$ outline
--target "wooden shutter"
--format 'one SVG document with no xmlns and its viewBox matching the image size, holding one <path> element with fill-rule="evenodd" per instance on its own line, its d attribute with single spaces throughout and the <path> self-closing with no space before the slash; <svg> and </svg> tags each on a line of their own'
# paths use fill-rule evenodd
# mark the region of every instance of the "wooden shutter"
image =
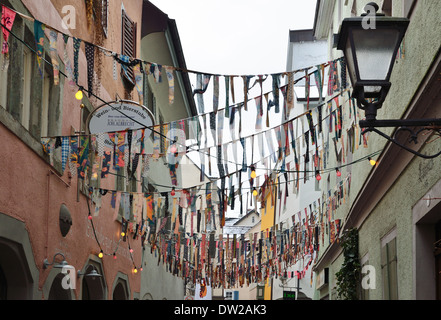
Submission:
<svg viewBox="0 0 441 320">
<path fill-rule="evenodd" d="M 122 12 L 122 54 L 131 58 L 136 58 L 136 23 L 131 20 L 128 16 L 124 10 Z M 133 86 L 135 82 L 134 72 L 132 67 L 127 67 L 127 74 L 122 71 L 123 77 L 127 79 Z"/>
<path fill-rule="evenodd" d="M 108 13 L 109 1 L 107 0 L 102 0 L 102 18 L 101 20 L 103 31 L 106 37 L 108 36 Z"/>
</svg>

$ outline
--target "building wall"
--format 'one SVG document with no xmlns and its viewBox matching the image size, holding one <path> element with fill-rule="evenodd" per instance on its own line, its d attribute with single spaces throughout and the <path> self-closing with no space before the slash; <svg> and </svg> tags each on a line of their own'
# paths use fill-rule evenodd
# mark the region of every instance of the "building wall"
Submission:
<svg viewBox="0 0 441 320">
<path fill-rule="evenodd" d="M 50 299 L 54 298 L 83 299 L 83 277 L 74 277 L 77 285 L 75 290 L 57 297 L 52 291 L 54 282 L 60 281 L 60 269 L 51 268 L 43 269 L 43 260 L 48 259 L 50 263 L 56 252 L 63 253 L 68 263 L 78 271 L 83 272 L 91 265 L 95 265 L 103 276 L 103 291 L 101 299 L 112 299 L 115 290 L 119 291 L 123 282 L 125 299 L 139 298 L 140 288 L 140 274 L 132 273 L 133 263 L 139 267 L 141 260 L 141 247 L 139 241 L 133 241 L 130 248 L 134 249 L 132 261 L 127 242 L 120 242 L 116 261 L 111 255 L 104 255 L 103 259 L 98 259 L 99 248 L 95 235 L 106 253 L 112 253 L 118 244 L 121 225 L 116 219 L 115 210 L 110 207 L 110 196 L 103 198 L 103 204 L 99 215 L 93 218 L 95 233 L 87 217 L 88 213 L 87 199 L 82 191 L 77 191 L 77 177 L 70 177 L 68 167 L 62 175 L 60 163 L 50 164 L 50 159 L 43 153 L 40 143 L 40 133 L 38 114 L 28 131 L 20 122 L 21 111 L 17 107 L 21 98 L 21 94 L 13 81 L 10 93 L 6 104 L 0 108 L 0 134 L 3 139 L 4 152 L 0 156 L 0 175 L 2 179 L 0 200 L 2 252 L 6 254 L 14 242 L 25 249 L 25 258 L 14 260 L 15 266 L 22 268 L 29 279 L 27 293 L 21 293 L 14 288 L 12 277 L 8 277 L 8 289 L 12 297 L 31 299 Z M 75 0 L 68 3 L 75 9 L 76 29 L 63 30 L 61 22 L 64 15 L 62 11 L 66 1 L 26 1 L 11 0 L 2 2 L 20 12 L 68 34 L 95 43 L 94 28 L 88 29 L 85 17 L 85 1 Z M 74 131 L 80 131 L 80 103 L 73 97 L 78 87 L 71 87 L 60 74 L 59 101 L 59 113 L 49 121 L 53 135 L 69 135 Z M 116 94 L 138 100 L 136 91 L 127 93 L 120 81 L 114 81 L 112 69 L 113 63 L 112 58 L 104 58 L 100 97 L 107 101 L 116 98 Z M 108 37 L 103 40 L 102 47 L 121 53 L 121 11 L 122 1 L 110 1 Z M 59 214 L 62 205 L 66 206 L 72 217 L 72 226 L 66 237 L 61 236 Z M 124 1 L 124 6 L 133 20 L 141 26 L 141 1 Z M 87 88 L 86 57 L 81 50 L 79 65 L 80 79 L 79 83 Z M 32 22 L 18 18 L 12 30 L 21 36 L 25 26 L 32 31 Z M 87 94 L 83 101 L 90 112 L 101 103 L 93 98 L 88 99 Z M 41 100 L 32 100 L 32 112 L 41 110 Z M 14 41 L 10 51 L 22 50 L 20 44 L 10 35 L 10 41 Z M 14 63 L 8 67 L 18 74 L 21 65 Z M 9 230 L 17 230 L 20 238 L 12 237 Z M 12 267 L 2 265 L 2 269 L 9 275 Z M 36 75 L 34 86 L 36 91 L 41 82 Z M 107 185 L 114 189 L 114 180 L 110 178 Z M 61 41 L 58 41 L 58 54 L 62 53 Z M 64 71 L 61 54 L 59 58 L 61 71 Z M 67 51 L 72 52 L 71 44 Z"/>
<path fill-rule="evenodd" d="M 369 203 L 362 216 L 358 216 L 356 222 L 351 225 L 359 228 L 359 248 L 360 258 L 368 257 L 368 263 L 374 267 L 376 288 L 368 291 L 368 299 L 384 299 L 381 250 L 382 242 L 391 231 L 396 232 L 397 249 L 398 299 L 415 299 L 417 290 L 431 292 L 425 296 L 434 299 L 434 286 L 426 281 L 427 287 L 421 287 L 417 275 L 421 273 L 421 264 L 430 269 L 430 265 L 434 265 L 433 256 L 429 262 L 418 260 L 418 252 L 417 248 L 419 227 L 415 218 L 422 206 L 416 205 L 435 188 L 441 177 L 437 169 L 441 163 L 438 157 L 432 160 L 422 159 L 402 152 L 392 162 L 393 156 L 386 157 L 388 151 L 384 151 L 385 162 L 380 162 L 377 167 L 394 173 L 384 178 L 376 190 L 375 202 Z M 378 113 L 377 119 L 395 119 L 403 116 L 417 94 L 431 83 L 426 83 L 431 66 L 439 57 L 440 41 L 438 35 L 441 27 L 438 20 L 441 8 L 431 1 L 418 1 L 411 17 L 411 21 L 404 40 L 404 57 L 398 58 L 391 76 L 392 86 L 385 103 Z M 350 212 L 364 188 L 375 175 L 377 169 L 366 165 L 352 165 L 351 172 L 352 176 L 351 191 L 346 203 L 338 211 L 345 216 Z M 315 293 L 315 298 L 319 299 L 329 294 L 330 298 L 335 298 L 335 275 L 344 261 L 337 251 L 329 255 L 330 287 Z M 387 146 L 386 140 L 375 133 L 369 134 L 368 147 L 354 154 L 354 158 L 381 150 Z M 436 98 L 438 91 L 430 91 L 431 96 L 419 98 L 426 104 L 419 107 L 424 110 L 432 117 L 438 117 Z M 357 1 L 355 8 L 350 0 L 347 5 L 341 4 L 341 18 L 351 16 L 351 9 L 356 8 L 357 15 L 361 14 L 368 1 Z M 405 1 L 392 1 L 392 16 L 403 17 Z M 425 145 L 422 149 L 423 153 L 432 154 L 436 152 L 438 145 L 434 142 Z M 338 33 L 337 25 L 339 24 L 337 0 L 334 15 L 334 33 Z M 430 222 L 425 230 L 431 233 L 434 241 L 434 222 Z M 342 54 L 333 48 L 331 58 L 336 58 Z M 429 240 L 424 240 L 425 246 L 431 246 Z M 385 129 L 384 132 L 390 134 L 393 129 Z M 320 250 L 322 258 L 324 250 Z"/>
</svg>

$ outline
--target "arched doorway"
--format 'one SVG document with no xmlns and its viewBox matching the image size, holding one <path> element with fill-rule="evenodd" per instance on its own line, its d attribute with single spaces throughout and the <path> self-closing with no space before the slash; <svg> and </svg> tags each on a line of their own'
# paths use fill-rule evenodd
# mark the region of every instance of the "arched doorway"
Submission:
<svg viewBox="0 0 441 320">
<path fill-rule="evenodd" d="M 32 299 L 33 286 L 33 282 L 32 278 L 22 244 L 0 237 L 0 299 L 7 300 L 25 300 Z"/>
<path fill-rule="evenodd" d="M 128 284 L 128 277 L 124 274 L 120 272 L 118 272 L 116 279 L 113 286 L 113 292 L 112 299 L 115 300 L 126 300 L 130 299 L 130 292 Z"/>
<path fill-rule="evenodd" d="M 59 273 L 54 279 L 51 286 L 49 294 L 49 300 L 71 300 L 72 298 L 71 290 L 68 290 L 62 287 L 62 281 L 65 276 L 65 274 L 61 273 Z"/>
<path fill-rule="evenodd" d="M 113 300 L 127 300 L 127 294 L 125 289 L 122 283 L 118 283 L 114 290 L 113 295 Z"/>
</svg>

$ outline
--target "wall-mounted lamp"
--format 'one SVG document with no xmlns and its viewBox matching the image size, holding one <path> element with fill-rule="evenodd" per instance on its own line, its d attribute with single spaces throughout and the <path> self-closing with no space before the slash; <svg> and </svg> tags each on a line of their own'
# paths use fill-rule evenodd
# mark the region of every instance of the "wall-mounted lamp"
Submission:
<svg viewBox="0 0 441 320">
<path fill-rule="evenodd" d="M 53 265 L 53 268 L 63 268 L 68 266 L 68 263 L 66 262 L 65 257 L 62 253 L 56 253 L 53 258 L 51 263 L 47 260 L 49 259 L 44 259 L 43 264 L 43 269 L 47 269 L 49 266 Z M 60 256 L 62 257 L 62 261 L 58 262 L 55 261 L 56 256 Z"/>
<path fill-rule="evenodd" d="M 86 272 L 82 273 L 83 272 L 79 271 L 77 273 L 78 278 L 82 276 L 89 278 L 90 278 L 93 280 L 97 278 L 101 278 L 102 276 L 102 275 L 98 273 L 95 267 L 91 265 L 90 265 L 86 268 Z M 89 268 L 90 267 L 93 269 L 88 272 L 87 271 Z"/>
<path fill-rule="evenodd" d="M 353 88 L 353 97 L 357 100 L 357 104 L 360 109 L 365 110 L 366 120 L 359 121 L 360 127 L 364 129 L 362 134 L 373 131 L 410 152 L 416 155 L 427 159 L 439 156 L 441 152 L 431 156 L 424 155 L 402 144 L 395 139 L 376 129 L 378 127 L 397 127 L 394 137 L 399 131 L 408 131 L 411 135 L 410 141 L 417 143 L 417 136 L 424 131 L 436 131 L 441 134 L 441 119 L 376 120 L 377 111 L 383 104 L 391 86 L 390 77 L 398 50 L 409 24 L 409 19 L 401 18 L 387 17 L 383 14 L 378 13 L 379 8 L 376 3 L 370 2 L 365 8 L 366 13 L 358 17 L 347 18 L 343 20 L 340 31 L 337 48 L 343 51 Z M 374 22 L 375 26 L 370 25 L 369 21 Z M 411 129 L 419 126 L 418 130 Z"/>
</svg>

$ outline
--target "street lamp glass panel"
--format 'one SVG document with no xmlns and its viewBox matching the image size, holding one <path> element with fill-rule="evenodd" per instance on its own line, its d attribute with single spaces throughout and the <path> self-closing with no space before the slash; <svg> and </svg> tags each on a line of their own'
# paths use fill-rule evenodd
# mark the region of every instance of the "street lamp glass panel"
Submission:
<svg viewBox="0 0 441 320">
<path fill-rule="evenodd" d="M 359 77 L 360 80 L 377 81 L 388 81 L 389 79 L 390 71 L 396 54 L 396 50 L 399 44 L 400 32 L 396 29 L 352 29 L 355 54 L 358 63 Z M 373 87 L 369 90 L 379 91 L 380 89 Z"/>
</svg>

